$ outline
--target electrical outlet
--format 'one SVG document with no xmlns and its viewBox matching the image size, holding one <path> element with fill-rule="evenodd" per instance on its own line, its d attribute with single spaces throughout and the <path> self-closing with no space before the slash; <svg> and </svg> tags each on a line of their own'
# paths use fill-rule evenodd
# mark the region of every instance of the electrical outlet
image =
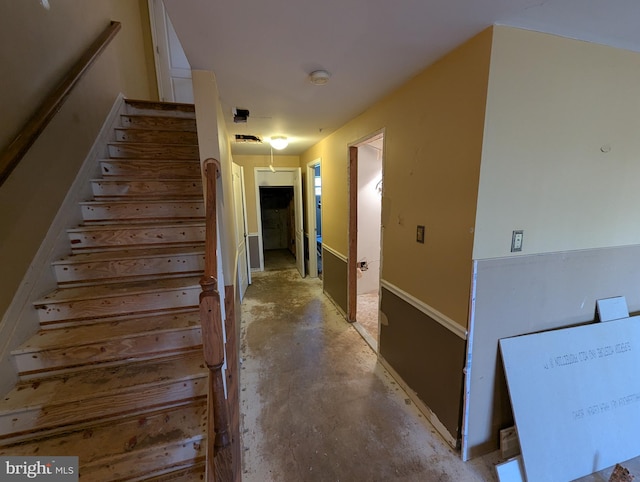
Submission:
<svg viewBox="0 0 640 482">
<path fill-rule="evenodd" d="M 523 230 L 513 230 L 512 235 L 511 252 L 520 252 L 522 251 L 523 239 Z"/>
<path fill-rule="evenodd" d="M 421 225 L 417 225 L 416 236 L 416 241 L 419 243 L 424 244 L 425 240 L 425 226 Z"/>
</svg>

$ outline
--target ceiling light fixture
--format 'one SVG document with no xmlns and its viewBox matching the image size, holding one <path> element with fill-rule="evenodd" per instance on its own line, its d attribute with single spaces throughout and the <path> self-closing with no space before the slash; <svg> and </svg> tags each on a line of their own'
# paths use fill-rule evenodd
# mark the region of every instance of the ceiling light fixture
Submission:
<svg viewBox="0 0 640 482">
<path fill-rule="evenodd" d="M 331 75 L 328 71 L 324 70 L 317 70 L 310 73 L 308 77 L 310 82 L 315 85 L 324 85 L 328 83 Z"/>
<path fill-rule="evenodd" d="M 281 150 L 287 147 L 288 145 L 288 141 L 287 137 L 283 136 L 275 136 L 270 138 L 270 144 L 273 148 L 277 150 Z"/>
</svg>

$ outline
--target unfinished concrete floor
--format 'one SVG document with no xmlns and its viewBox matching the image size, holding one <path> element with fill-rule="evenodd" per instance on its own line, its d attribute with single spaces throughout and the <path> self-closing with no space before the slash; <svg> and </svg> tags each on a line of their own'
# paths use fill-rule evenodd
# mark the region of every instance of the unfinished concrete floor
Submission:
<svg viewBox="0 0 640 482">
<path fill-rule="evenodd" d="M 243 478 L 244 482 L 287 481 L 372 481 L 395 480 L 418 481 L 480 481 L 495 480 L 492 466 L 482 459 L 464 464 L 418 412 L 405 394 L 377 362 L 376 355 L 352 326 L 348 324 L 322 292 L 321 282 L 316 279 L 302 279 L 294 269 L 255 273 L 242 306 L 242 330 L 241 409 L 243 416 Z"/>
<path fill-rule="evenodd" d="M 356 320 L 365 332 L 364 334 L 358 330 L 365 338 L 374 351 L 378 351 L 379 331 L 379 322 L 378 318 L 379 308 L 379 296 L 377 291 L 361 294 L 357 295 L 356 312 Z"/>
<path fill-rule="evenodd" d="M 464 463 L 425 420 L 390 376 L 377 362 L 375 353 L 322 293 L 321 281 L 317 279 L 302 279 L 293 267 L 293 256 L 286 264 L 282 258 L 270 271 L 254 274 L 242 306 L 241 395 L 243 462 L 243 482 L 290 481 L 385 481 L 392 480 L 429 482 L 497 481 L 493 465 L 501 460 L 496 453 Z M 613 468 L 579 479 L 580 482 L 607 482 Z M 640 475 L 640 458 L 622 464 L 636 476 Z"/>
</svg>

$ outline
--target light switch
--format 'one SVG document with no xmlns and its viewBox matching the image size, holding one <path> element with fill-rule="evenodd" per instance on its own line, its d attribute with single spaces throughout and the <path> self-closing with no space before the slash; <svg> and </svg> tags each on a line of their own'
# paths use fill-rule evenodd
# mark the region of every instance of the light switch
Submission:
<svg viewBox="0 0 640 482">
<path fill-rule="evenodd" d="M 523 230 L 513 230 L 512 235 L 511 252 L 518 252 L 522 251 L 523 239 Z"/>
</svg>

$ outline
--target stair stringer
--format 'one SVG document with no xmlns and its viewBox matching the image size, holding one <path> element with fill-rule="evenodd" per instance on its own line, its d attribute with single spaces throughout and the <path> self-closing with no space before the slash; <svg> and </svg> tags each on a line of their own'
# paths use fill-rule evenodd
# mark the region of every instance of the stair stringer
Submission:
<svg viewBox="0 0 640 482">
<path fill-rule="evenodd" d="M 70 253 L 70 247 L 66 230 L 75 226 L 81 222 L 80 202 L 91 197 L 90 179 L 100 177 L 100 159 L 106 157 L 109 143 L 115 141 L 115 129 L 118 125 L 120 115 L 125 113 L 125 97 L 121 93 L 115 101 L 93 145 L 87 155 L 32 261 L 0 323 L 0 394 L 6 394 L 18 381 L 17 370 L 12 360 L 11 352 L 37 332 L 40 326 L 37 313 L 32 306 L 34 302 L 58 286 L 51 265 L 57 259 Z"/>
</svg>

